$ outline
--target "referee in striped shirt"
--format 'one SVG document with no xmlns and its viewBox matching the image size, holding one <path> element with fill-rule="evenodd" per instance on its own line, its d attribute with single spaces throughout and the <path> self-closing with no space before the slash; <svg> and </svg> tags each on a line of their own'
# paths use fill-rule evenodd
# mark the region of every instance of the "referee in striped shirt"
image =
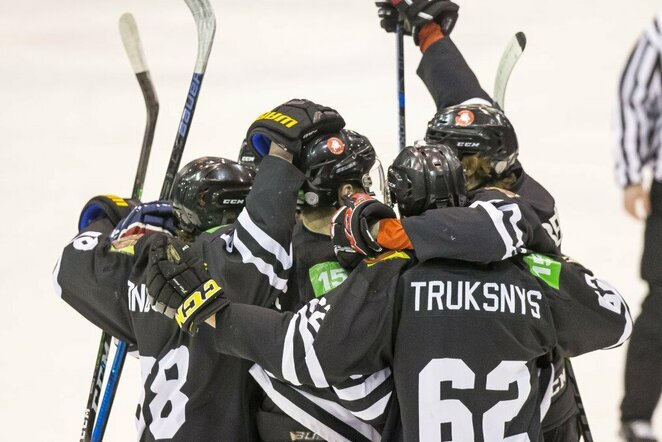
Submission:
<svg viewBox="0 0 662 442">
<path fill-rule="evenodd" d="M 624 205 L 627 212 L 637 219 L 646 220 L 644 248 L 641 266 L 642 278 L 649 283 L 649 293 L 642 305 L 641 313 L 635 323 L 627 354 L 625 373 L 625 395 L 621 405 L 622 435 L 626 441 L 648 442 L 657 441 L 651 427 L 651 419 L 662 390 L 662 270 L 662 167 L 661 139 L 662 135 L 662 12 L 641 35 L 625 66 L 620 82 L 616 126 L 617 132 L 616 165 L 617 179 L 624 189 Z M 646 167 L 652 168 L 653 178 L 649 193 L 643 185 L 642 170 Z"/>
</svg>

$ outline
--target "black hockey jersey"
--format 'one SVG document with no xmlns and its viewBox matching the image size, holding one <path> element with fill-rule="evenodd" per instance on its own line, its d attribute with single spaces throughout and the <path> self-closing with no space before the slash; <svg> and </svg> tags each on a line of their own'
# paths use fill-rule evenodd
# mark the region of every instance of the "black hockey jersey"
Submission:
<svg viewBox="0 0 662 442">
<path fill-rule="evenodd" d="M 545 415 L 551 399 L 553 372 L 549 359 L 552 350 L 570 356 L 621 344 L 630 335 L 631 321 L 626 304 L 615 289 L 576 264 L 535 254 L 486 265 L 470 265 L 459 261 L 439 260 L 417 263 L 411 255 L 401 252 L 390 252 L 372 260 L 364 261 L 345 283 L 320 299 L 315 299 L 297 313 L 280 313 L 253 306 L 233 304 L 217 315 L 216 346 L 221 352 L 254 360 L 272 375 L 296 385 L 307 384 L 322 388 L 343 382 L 349 377 L 370 374 L 391 367 L 401 411 L 404 440 L 488 440 L 492 437 L 527 435 L 530 440 L 541 440 L 541 417 Z"/>
<path fill-rule="evenodd" d="M 151 310 L 147 297 L 145 282 L 149 248 L 155 234 L 144 235 L 133 244 L 111 243 L 108 237 L 113 227 L 106 219 L 91 224 L 66 247 L 54 273 L 56 289 L 62 298 L 92 322 L 114 336 L 138 347 L 143 388 L 136 416 L 140 440 L 206 441 L 211 440 L 258 440 L 254 417 L 263 395 L 249 374 L 250 362 L 219 354 L 214 348 L 212 328 L 203 325 L 194 338 L 182 332 L 173 320 Z M 303 182 L 303 175 L 289 163 L 277 158 L 266 157 L 246 202 L 246 207 L 232 228 L 223 228 L 200 236 L 192 246 L 205 258 L 212 277 L 218 281 L 229 299 L 270 307 L 278 294 L 287 289 L 288 272 L 292 266 L 291 237 L 297 192 Z"/>
</svg>

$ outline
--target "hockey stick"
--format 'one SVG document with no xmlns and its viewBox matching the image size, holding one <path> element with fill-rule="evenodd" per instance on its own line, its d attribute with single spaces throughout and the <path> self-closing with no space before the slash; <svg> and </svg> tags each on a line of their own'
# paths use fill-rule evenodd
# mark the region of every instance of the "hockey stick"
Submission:
<svg viewBox="0 0 662 442">
<path fill-rule="evenodd" d="M 137 27 L 133 15 L 126 13 L 120 17 L 119 24 L 120 34 L 129 59 L 143 94 L 146 107 L 146 123 L 140 155 L 132 192 L 132 198 L 141 199 L 159 109 L 158 101 L 145 59 Z M 95 425 L 99 396 L 105 372 L 111 340 L 111 336 L 107 332 L 102 332 L 101 340 L 87 406 L 81 441 L 98 440 L 102 439 L 105 428 L 115 395 L 117 385 L 126 355 L 126 343 L 119 341 L 117 347 L 115 357 L 103 399 L 101 410 Z"/>
<path fill-rule="evenodd" d="M 195 21 L 198 35 L 198 50 L 194 72 L 183 113 L 181 119 L 159 199 L 165 199 L 169 198 L 175 175 L 179 167 L 199 93 L 211 50 L 216 26 L 213 10 L 208 0 L 184 0 L 191 11 Z M 104 398 L 94 430 L 92 441 L 97 442 L 102 440 L 117 384 L 126 355 L 127 344 L 120 340 L 106 389 L 107 393 Z"/>
<path fill-rule="evenodd" d="M 144 96 L 147 112 L 147 118 L 139 162 L 133 186 L 132 197 L 140 200 L 141 197 L 157 119 L 159 107 L 155 91 L 149 74 L 136 25 L 132 15 L 127 13 L 120 18 L 120 33 L 126 50 Z M 111 336 L 103 331 L 101 338 L 86 407 L 83 427 L 80 440 L 86 442 L 90 440 L 94 426 L 99 400 L 111 343 Z M 114 395 L 114 391 L 107 408 L 109 413 Z M 104 399 L 105 402 L 108 392 L 107 390 Z"/>
<path fill-rule="evenodd" d="M 396 30 L 397 72 L 398 98 L 399 116 L 399 148 L 401 151 L 405 149 L 406 145 L 406 131 L 405 108 L 405 83 L 404 60 L 404 36 L 401 24 L 398 24 Z"/>
<path fill-rule="evenodd" d="M 216 28 L 215 16 L 209 0 L 185 0 L 194 17 L 196 23 L 198 38 L 198 52 L 193 76 L 191 81 L 187 98 L 181 118 L 160 196 L 162 200 L 169 198 L 175 175 L 179 168 L 199 94 L 211 50 Z"/>
<path fill-rule="evenodd" d="M 565 361 L 565 368 L 569 379 L 573 387 L 575 401 L 579 410 L 578 421 L 580 432 L 584 442 L 593 442 L 593 438 L 590 429 L 584 405 L 578 387 L 578 385 L 570 359 L 566 358 Z"/>
<path fill-rule="evenodd" d="M 518 32 L 509 42 L 501 58 L 497 69 L 494 87 L 493 98 L 498 107 L 503 110 L 504 108 L 505 93 L 509 78 L 518 60 L 522 54 L 526 46 L 526 35 L 522 32 Z"/>
</svg>

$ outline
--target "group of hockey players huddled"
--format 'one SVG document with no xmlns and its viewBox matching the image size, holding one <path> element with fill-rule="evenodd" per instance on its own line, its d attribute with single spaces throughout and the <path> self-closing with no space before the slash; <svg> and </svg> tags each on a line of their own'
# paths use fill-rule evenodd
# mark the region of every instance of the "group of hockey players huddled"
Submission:
<svg viewBox="0 0 662 442">
<path fill-rule="evenodd" d="M 210 156 L 193 160 L 177 173 L 171 199 L 147 203 L 110 196 L 92 197 L 80 215 L 80 233 L 65 247 L 54 274 L 60 297 L 101 329 L 128 343 L 138 353 L 143 387 L 135 419 L 140 440 L 207 441 L 389 441 L 579 441 L 579 412 L 566 369 L 566 358 L 620 345 L 630 336 L 631 320 L 626 303 L 613 287 L 561 253 L 561 231 L 553 197 L 519 164 L 516 132 L 505 114 L 491 101 L 449 36 L 457 16 L 457 6 L 448 0 L 379 3 L 383 29 L 393 31 L 400 15 L 423 53 L 418 72 L 438 106 L 422 140 L 400 152 L 388 169 L 385 203 L 375 198 L 376 183 L 370 179 L 378 154 L 366 135 L 348 128 L 337 110 L 303 99 L 293 99 L 259 116 L 249 128 L 237 161 Z"/>
</svg>

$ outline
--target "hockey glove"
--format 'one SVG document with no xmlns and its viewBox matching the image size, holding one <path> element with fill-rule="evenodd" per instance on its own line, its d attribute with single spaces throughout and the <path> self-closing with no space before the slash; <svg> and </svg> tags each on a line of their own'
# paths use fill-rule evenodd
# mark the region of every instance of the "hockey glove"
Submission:
<svg viewBox="0 0 662 442">
<path fill-rule="evenodd" d="M 343 268 L 351 272 L 366 256 L 358 253 L 351 246 L 345 232 L 343 221 L 345 208 L 344 207 L 338 210 L 332 219 L 331 230 L 331 238 L 335 255 L 338 262 Z"/>
<path fill-rule="evenodd" d="M 80 214 L 78 225 L 79 230 L 86 228 L 89 224 L 98 219 L 107 218 L 115 227 L 120 221 L 120 220 L 128 215 L 134 207 L 139 204 L 139 201 L 132 199 L 126 199 L 113 195 L 101 195 L 94 197 L 87 202 Z"/>
<path fill-rule="evenodd" d="M 345 126 L 345 122 L 338 112 L 331 108 L 322 106 L 305 99 L 294 99 L 277 107 L 271 111 L 261 114 L 249 128 L 247 134 L 247 139 L 250 147 L 263 157 L 269 153 L 270 144 L 273 141 L 295 156 L 295 163 L 303 144 L 316 134 L 320 134 L 338 132 Z"/>
<path fill-rule="evenodd" d="M 171 203 L 167 201 L 155 201 L 138 205 L 124 218 L 117 225 L 111 236 L 113 240 L 129 236 L 153 232 L 176 234 L 176 229 L 175 218 Z"/>
<path fill-rule="evenodd" d="M 415 44 L 419 46 L 419 31 L 426 23 L 433 22 L 440 24 L 442 35 L 449 36 L 454 27 L 458 17 L 459 6 L 455 3 L 449 0 L 391 0 L 391 4 L 396 8 L 404 19 L 404 30 L 409 32 L 413 35 Z"/>
<path fill-rule="evenodd" d="M 208 273 L 206 263 L 198 256 L 192 252 L 190 245 L 178 239 L 160 235 L 153 243 L 150 250 L 147 279 L 148 283 L 147 287 L 149 299 L 153 309 L 175 320 L 180 328 L 187 333 L 195 335 L 200 324 L 230 303 L 222 295 L 222 289 L 214 279 Z"/>
<path fill-rule="evenodd" d="M 345 206 L 340 209 L 334 217 L 332 227 L 332 237 L 334 245 L 334 251 L 344 253 L 343 261 L 347 261 L 352 265 L 356 259 L 347 255 L 347 247 L 351 248 L 355 254 L 359 255 L 361 259 L 365 257 L 372 257 L 384 250 L 370 233 L 371 227 L 381 219 L 397 217 L 392 208 L 369 195 L 362 193 L 356 193 L 349 197 L 345 198 Z"/>
<path fill-rule="evenodd" d="M 378 15 L 380 19 L 380 26 L 387 32 L 391 33 L 396 32 L 397 26 L 401 19 L 399 14 L 396 8 L 392 4 L 390 0 L 378 0 L 374 2 L 378 9 Z M 411 33 L 402 28 L 406 35 L 411 35 Z"/>
</svg>

